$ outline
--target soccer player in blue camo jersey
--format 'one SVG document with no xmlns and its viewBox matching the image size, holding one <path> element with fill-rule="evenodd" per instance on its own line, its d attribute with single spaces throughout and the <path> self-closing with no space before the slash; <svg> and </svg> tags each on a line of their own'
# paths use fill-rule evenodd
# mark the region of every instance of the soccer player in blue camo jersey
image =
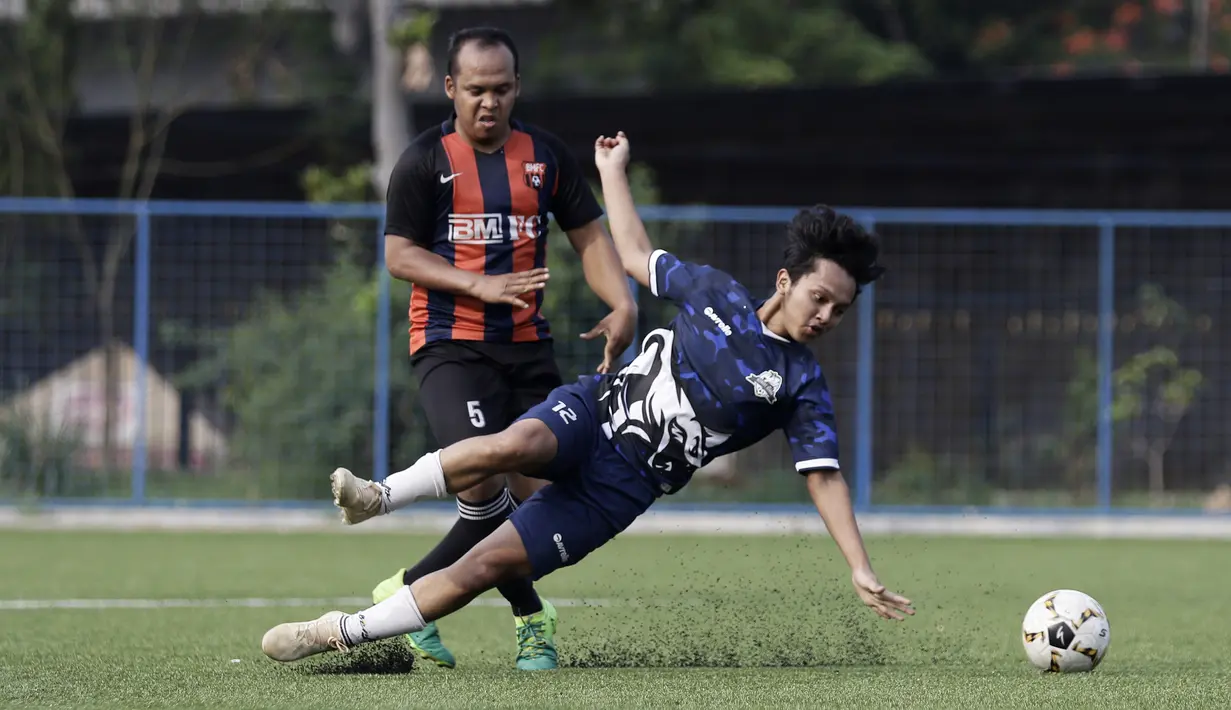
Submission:
<svg viewBox="0 0 1231 710">
<path fill-rule="evenodd" d="M 355 524 L 421 499 L 444 497 L 511 469 L 552 481 L 517 509 L 506 522 L 453 565 L 419 579 L 366 610 L 352 614 L 332 610 L 314 621 L 282 624 L 266 632 L 261 645 L 268 657 L 285 662 L 412 632 L 456 610 L 506 580 L 527 576 L 537 579 L 579 561 L 624 530 L 659 497 L 681 490 L 696 470 L 718 456 L 745 449 L 778 429 L 784 432 L 811 497 L 852 571 L 852 581 L 859 598 L 883 618 L 899 620 L 914 613 L 910 600 L 883 587 L 873 571 L 852 510 L 848 488 L 840 472 L 834 412 L 822 370 L 805 344 L 837 325 L 862 288 L 882 275 L 876 238 L 850 219 L 821 206 L 800 212 L 788 226 L 784 265 L 769 299 L 758 299 L 726 273 L 653 249 L 635 209 L 626 175 L 630 145 L 622 132 L 615 138 L 599 137 L 595 149 L 614 242 L 627 274 L 680 309 L 670 326 L 652 331 L 644 338 L 638 356 L 614 376 L 594 375 L 555 390 L 505 431 L 462 441 L 430 454 L 380 483 L 361 480 L 343 468 L 330 475 L 334 497 L 346 523 Z"/>
</svg>

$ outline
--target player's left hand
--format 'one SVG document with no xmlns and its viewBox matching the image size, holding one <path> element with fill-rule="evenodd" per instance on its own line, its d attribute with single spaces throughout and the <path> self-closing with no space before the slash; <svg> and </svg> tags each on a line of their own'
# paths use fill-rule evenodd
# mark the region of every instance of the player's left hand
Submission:
<svg viewBox="0 0 1231 710">
<path fill-rule="evenodd" d="M 630 158 L 630 143 L 624 132 L 620 130 L 615 137 L 600 136 L 596 139 L 595 148 L 595 162 L 600 171 L 606 168 L 622 170 L 628 165 Z"/>
<path fill-rule="evenodd" d="M 636 328 L 637 312 L 636 308 L 620 308 L 614 310 L 599 322 L 594 328 L 580 336 L 583 340 L 592 340 L 604 334 L 607 339 L 602 363 L 597 367 L 597 373 L 606 374 L 622 355 L 632 342 Z"/>
<path fill-rule="evenodd" d="M 876 576 L 871 570 L 863 569 L 855 569 L 852 574 L 852 582 L 861 600 L 881 617 L 891 620 L 904 620 L 902 614 L 913 616 L 915 612 L 909 599 L 887 589 L 878 580 Z"/>
</svg>

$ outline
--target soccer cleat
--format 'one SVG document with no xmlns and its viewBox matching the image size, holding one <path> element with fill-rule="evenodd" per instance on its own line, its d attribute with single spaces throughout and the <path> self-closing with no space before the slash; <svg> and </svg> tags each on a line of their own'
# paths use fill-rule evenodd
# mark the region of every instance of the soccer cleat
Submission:
<svg viewBox="0 0 1231 710">
<path fill-rule="evenodd" d="M 338 468 L 330 476 L 334 504 L 341 509 L 343 521 L 347 524 L 357 524 L 384 513 L 384 497 L 386 490 L 381 484 L 356 477 L 346 468 Z"/>
<path fill-rule="evenodd" d="M 428 623 L 422 630 L 406 634 L 409 645 L 415 654 L 443 668 L 454 668 L 456 664 L 455 657 L 441 641 L 436 623 L 434 621 Z"/>
<path fill-rule="evenodd" d="M 287 623 L 281 624 L 267 631 L 262 640 L 261 646 L 263 651 L 268 657 L 281 662 L 291 662 L 331 650 L 347 653 L 349 649 L 343 641 L 340 623 L 345 614 L 339 611 L 331 611 L 312 621 Z"/>
<path fill-rule="evenodd" d="M 545 599 L 541 599 L 543 610 L 535 614 L 515 618 L 519 649 L 516 662 L 517 670 L 552 670 L 558 668 L 558 655 L 554 643 L 554 638 L 558 622 L 557 610 Z"/>
<path fill-rule="evenodd" d="M 424 629 L 416 632 L 407 633 L 405 636 L 411 649 L 416 655 L 441 667 L 453 669 L 456 665 L 455 657 L 442 642 L 435 622 L 429 622 Z M 390 597 L 404 585 L 403 578 L 406 569 L 399 569 L 396 574 L 378 584 L 372 593 L 373 603 L 379 603 Z"/>
</svg>

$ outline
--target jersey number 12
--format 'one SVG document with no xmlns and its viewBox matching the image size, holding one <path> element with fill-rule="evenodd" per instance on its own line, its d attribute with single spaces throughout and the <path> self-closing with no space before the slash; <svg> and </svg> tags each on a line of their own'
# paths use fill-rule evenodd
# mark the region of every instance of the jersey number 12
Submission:
<svg viewBox="0 0 1231 710">
<path fill-rule="evenodd" d="M 577 421 L 578 417 L 572 409 L 567 406 L 564 402 L 560 401 L 552 408 L 552 411 L 556 412 L 566 424 Z"/>
</svg>

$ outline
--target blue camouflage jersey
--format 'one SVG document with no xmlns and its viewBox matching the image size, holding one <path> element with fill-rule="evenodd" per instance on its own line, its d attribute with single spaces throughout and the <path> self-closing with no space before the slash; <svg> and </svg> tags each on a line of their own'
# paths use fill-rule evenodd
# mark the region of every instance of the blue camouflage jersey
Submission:
<svg viewBox="0 0 1231 710">
<path fill-rule="evenodd" d="M 614 377 L 606 378 L 599 392 L 601 428 L 624 456 L 653 478 L 660 490 L 669 494 L 679 491 L 697 470 L 717 457 L 747 448 L 779 429 L 785 432 L 798 472 L 839 468 L 836 423 L 831 399 L 821 367 L 806 346 L 771 333 L 755 313 L 761 301 L 729 275 L 711 267 L 683 261 L 660 249 L 650 256 L 650 281 L 652 294 L 675 303 L 680 311 L 667 328 L 655 329 L 644 337 L 638 356 Z"/>
</svg>

